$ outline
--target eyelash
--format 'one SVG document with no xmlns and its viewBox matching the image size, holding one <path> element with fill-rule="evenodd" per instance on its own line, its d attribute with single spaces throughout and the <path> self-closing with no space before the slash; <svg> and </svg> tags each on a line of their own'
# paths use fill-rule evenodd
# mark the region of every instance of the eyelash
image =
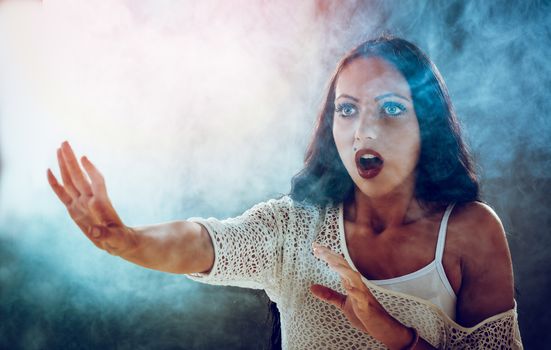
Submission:
<svg viewBox="0 0 551 350">
<path fill-rule="evenodd" d="M 388 116 L 395 117 L 399 116 L 407 111 L 406 107 L 400 103 L 388 101 L 384 103 L 381 107 L 381 113 Z M 341 103 L 336 106 L 335 112 L 341 115 L 341 117 L 346 118 L 350 117 L 353 114 L 343 114 L 344 108 L 351 108 L 355 110 L 358 109 L 353 104 L 349 103 Z M 385 111 L 386 108 L 398 108 L 399 112 L 394 114 Z M 357 111 L 352 112 L 355 114 Z"/>
</svg>

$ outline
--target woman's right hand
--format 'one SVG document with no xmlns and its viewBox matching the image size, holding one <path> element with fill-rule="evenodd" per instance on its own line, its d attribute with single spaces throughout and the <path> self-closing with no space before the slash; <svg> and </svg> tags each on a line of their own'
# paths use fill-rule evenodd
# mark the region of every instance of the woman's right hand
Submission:
<svg viewBox="0 0 551 350">
<path fill-rule="evenodd" d="M 49 168 L 47 172 L 48 182 L 57 196 L 66 207 L 72 219 L 87 237 L 99 248 L 105 250 L 113 255 L 121 256 L 130 253 L 137 245 L 137 236 L 132 229 L 124 225 L 112 205 L 107 194 L 104 178 L 94 165 L 84 156 L 81 159 L 81 163 L 88 176 L 84 174 L 68 142 L 66 140 L 57 151 L 57 155 L 63 186 L 59 183 Z"/>
</svg>

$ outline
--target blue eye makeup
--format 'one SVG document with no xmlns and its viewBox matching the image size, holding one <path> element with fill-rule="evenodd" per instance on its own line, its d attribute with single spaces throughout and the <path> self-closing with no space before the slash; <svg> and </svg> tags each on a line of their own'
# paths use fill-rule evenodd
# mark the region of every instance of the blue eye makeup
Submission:
<svg viewBox="0 0 551 350">
<path fill-rule="evenodd" d="M 339 103 L 341 104 L 337 104 L 334 111 L 344 117 L 348 117 L 356 113 L 357 109 L 353 104 L 349 103 Z"/>
<path fill-rule="evenodd" d="M 407 110 L 404 105 L 401 104 L 396 102 L 388 101 L 383 104 L 381 108 L 383 113 L 390 116 L 398 116 L 402 114 Z"/>
<path fill-rule="evenodd" d="M 382 116 L 397 117 L 401 115 L 407 111 L 407 108 L 402 104 L 397 102 L 391 101 L 387 101 L 382 104 L 380 108 Z M 339 114 L 341 117 L 346 118 L 351 117 L 358 114 L 358 109 L 355 105 L 351 103 L 344 102 L 335 105 L 335 113 Z"/>
</svg>

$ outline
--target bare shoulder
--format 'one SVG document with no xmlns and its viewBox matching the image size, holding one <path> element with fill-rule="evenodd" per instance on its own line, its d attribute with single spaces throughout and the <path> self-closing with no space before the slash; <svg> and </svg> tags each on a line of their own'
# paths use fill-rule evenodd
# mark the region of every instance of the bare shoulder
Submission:
<svg viewBox="0 0 551 350">
<path fill-rule="evenodd" d="M 474 253 L 473 249 L 488 249 L 491 244 L 498 240 L 506 241 L 506 235 L 503 226 L 499 217 L 493 209 L 487 204 L 480 202 L 469 202 L 455 206 L 450 217 L 450 225 L 453 225 L 453 230 L 456 231 L 460 239 L 461 248 L 465 254 L 472 255 L 473 258 L 479 257 L 475 254 L 468 253 Z"/>
<path fill-rule="evenodd" d="M 514 308 L 514 282 L 511 256 L 504 228 L 500 219 L 493 209 L 487 204 L 479 202 L 470 202 L 457 207 L 454 220 L 454 226 L 459 232 L 462 251 L 461 258 L 462 283 L 457 302 L 457 322 L 463 326 L 470 327 L 475 325 L 489 317 Z"/>
</svg>

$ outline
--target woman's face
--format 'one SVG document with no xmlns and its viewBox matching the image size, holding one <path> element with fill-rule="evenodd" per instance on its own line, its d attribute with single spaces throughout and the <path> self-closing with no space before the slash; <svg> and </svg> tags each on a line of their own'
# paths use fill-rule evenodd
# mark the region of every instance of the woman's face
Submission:
<svg viewBox="0 0 551 350">
<path fill-rule="evenodd" d="M 415 181 L 414 171 L 418 161 L 420 152 L 420 133 L 408 83 L 398 70 L 381 58 L 358 58 L 347 64 L 338 76 L 335 88 L 335 111 L 333 125 L 333 134 L 337 149 L 344 165 L 355 184 L 364 194 L 372 198 L 413 188 Z M 376 153 L 377 158 L 373 158 L 370 154 Z"/>
</svg>

